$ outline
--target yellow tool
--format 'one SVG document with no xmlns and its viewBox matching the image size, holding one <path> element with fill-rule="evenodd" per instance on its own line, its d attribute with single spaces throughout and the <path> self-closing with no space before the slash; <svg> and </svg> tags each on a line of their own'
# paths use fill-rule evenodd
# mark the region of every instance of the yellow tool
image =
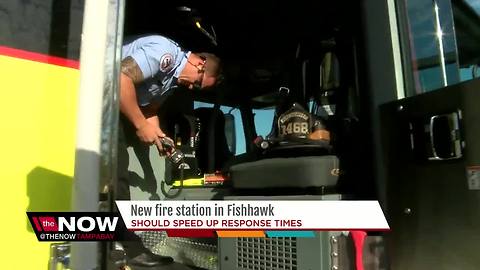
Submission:
<svg viewBox="0 0 480 270">
<path fill-rule="evenodd" d="M 203 177 L 201 178 L 192 178 L 183 180 L 183 186 L 185 187 L 189 187 L 204 186 L 204 179 Z M 173 182 L 173 186 L 176 187 L 180 187 L 181 185 L 180 180 L 177 180 Z"/>
</svg>

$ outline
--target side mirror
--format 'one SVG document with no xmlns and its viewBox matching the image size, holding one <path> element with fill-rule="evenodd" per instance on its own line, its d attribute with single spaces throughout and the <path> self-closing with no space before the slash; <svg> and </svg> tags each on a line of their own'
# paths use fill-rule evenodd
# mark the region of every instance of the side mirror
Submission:
<svg viewBox="0 0 480 270">
<path fill-rule="evenodd" d="M 228 113 L 224 115 L 225 121 L 225 134 L 229 150 L 233 154 L 237 153 L 236 152 L 236 135 L 235 122 L 235 118 L 233 114 L 229 113 Z"/>
</svg>

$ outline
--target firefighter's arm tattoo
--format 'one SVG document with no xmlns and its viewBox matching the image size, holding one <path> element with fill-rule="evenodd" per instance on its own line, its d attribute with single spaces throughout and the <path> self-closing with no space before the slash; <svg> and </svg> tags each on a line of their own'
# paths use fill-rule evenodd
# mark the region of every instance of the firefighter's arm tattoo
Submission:
<svg viewBox="0 0 480 270">
<path fill-rule="evenodd" d="M 143 74 L 141 70 L 136 62 L 132 57 L 128 56 L 121 62 L 121 71 L 130 78 L 131 78 L 134 84 L 141 83 L 144 79 Z"/>
</svg>

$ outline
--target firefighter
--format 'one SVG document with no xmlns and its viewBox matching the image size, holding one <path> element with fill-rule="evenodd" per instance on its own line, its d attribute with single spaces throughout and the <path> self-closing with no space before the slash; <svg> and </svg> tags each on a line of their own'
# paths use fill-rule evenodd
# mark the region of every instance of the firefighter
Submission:
<svg viewBox="0 0 480 270">
<path fill-rule="evenodd" d="M 128 174 L 128 161 L 127 142 L 132 138 L 138 142 L 157 146 L 160 152 L 168 155 L 162 147 L 161 139 L 170 140 L 161 129 L 157 114 L 159 107 L 159 98 L 169 91 L 174 91 L 179 85 L 192 90 L 199 89 L 207 89 L 213 87 L 218 81 L 220 70 L 220 60 L 215 55 L 207 53 L 194 53 L 184 49 L 171 39 L 158 35 L 152 35 L 131 39 L 126 39 L 122 51 L 120 90 L 120 108 L 121 114 L 118 147 L 118 167 L 117 200 L 130 200 Z M 142 245 L 140 240 L 133 233 L 129 236 L 137 239 L 137 241 L 123 243 L 130 264 L 142 266 L 153 266 L 171 263 L 173 259 L 169 257 L 160 256 L 152 253 Z"/>
</svg>

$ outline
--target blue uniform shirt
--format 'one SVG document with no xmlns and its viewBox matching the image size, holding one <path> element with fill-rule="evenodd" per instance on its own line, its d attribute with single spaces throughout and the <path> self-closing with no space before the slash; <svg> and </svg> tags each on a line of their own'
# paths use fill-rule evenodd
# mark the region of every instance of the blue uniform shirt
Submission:
<svg viewBox="0 0 480 270">
<path fill-rule="evenodd" d="M 152 35 L 138 38 L 132 41 L 125 43 L 122 48 L 122 60 L 129 56 L 135 60 L 142 72 L 145 80 L 136 87 L 137 100 L 140 106 L 146 106 L 166 92 L 176 87 L 176 81 L 187 62 L 190 52 L 184 50 L 175 42 L 165 37 L 157 35 Z"/>
</svg>

